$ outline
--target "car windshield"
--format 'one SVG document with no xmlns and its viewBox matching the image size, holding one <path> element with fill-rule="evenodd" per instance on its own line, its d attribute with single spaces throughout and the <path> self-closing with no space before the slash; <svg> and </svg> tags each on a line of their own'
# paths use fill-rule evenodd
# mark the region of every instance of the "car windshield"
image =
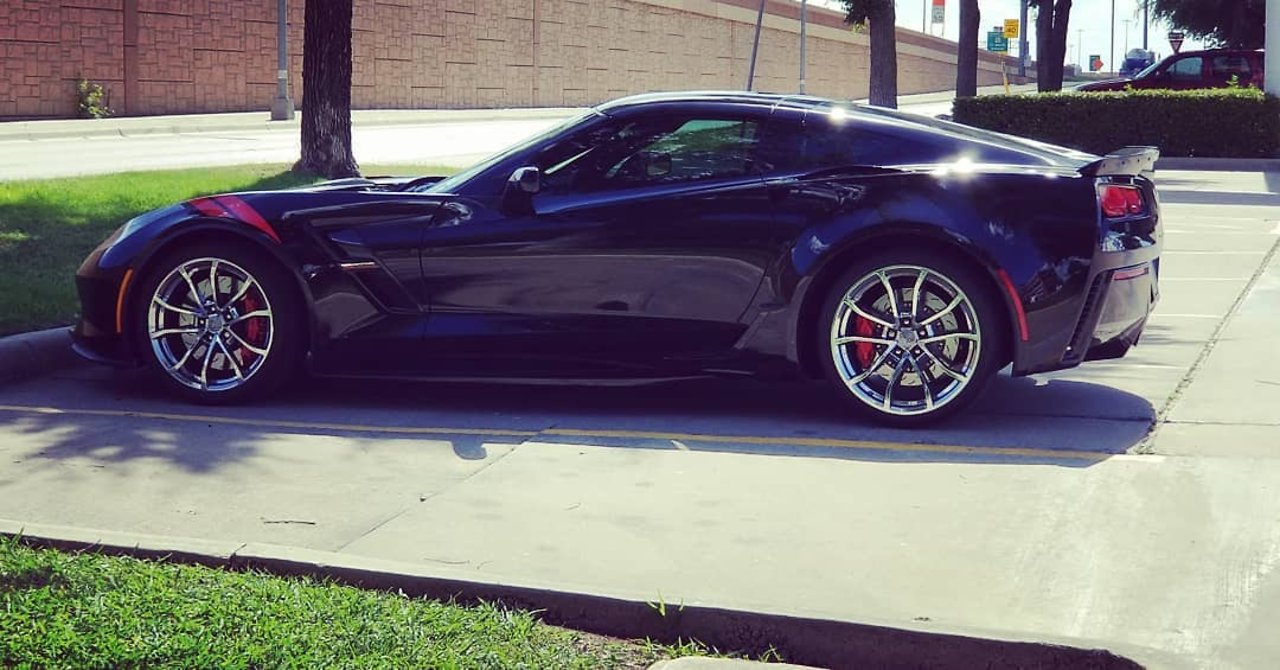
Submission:
<svg viewBox="0 0 1280 670">
<path fill-rule="evenodd" d="M 1134 78 L 1142 78 L 1147 76 L 1154 72 L 1161 64 L 1163 61 L 1152 64 L 1144 69 L 1140 72 L 1135 75 L 1134 74 Z"/>
<path fill-rule="evenodd" d="M 540 143 L 589 118 L 600 115 L 595 109 L 589 109 L 568 119 L 509 148 L 503 150 L 485 159 L 465 170 L 432 185 L 427 192 L 448 193 L 456 191 L 461 185 L 492 166 L 505 160 Z"/>
</svg>

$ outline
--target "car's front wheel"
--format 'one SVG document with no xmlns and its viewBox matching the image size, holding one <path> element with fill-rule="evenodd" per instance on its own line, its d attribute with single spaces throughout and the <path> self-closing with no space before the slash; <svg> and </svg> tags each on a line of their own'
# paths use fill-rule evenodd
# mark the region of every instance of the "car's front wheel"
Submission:
<svg viewBox="0 0 1280 670">
<path fill-rule="evenodd" d="M 825 301 L 817 335 L 828 381 L 862 414 L 881 423 L 898 426 L 916 425 L 941 419 L 970 403 L 1004 364 L 1005 319 L 988 283 L 969 265 L 945 255 L 918 251 L 891 251 L 857 261 L 837 279 Z"/>
<path fill-rule="evenodd" d="M 159 380 L 187 398 L 201 402 L 233 402 L 268 391 L 288 379 L 297 370 L 304 342 L 302 305 L 285 269 L 264 254 L 242 245 L 208 243 L 168 253 L 153 264 L 135 290 L 132 333 L 137 348 Z"/>
</svg>

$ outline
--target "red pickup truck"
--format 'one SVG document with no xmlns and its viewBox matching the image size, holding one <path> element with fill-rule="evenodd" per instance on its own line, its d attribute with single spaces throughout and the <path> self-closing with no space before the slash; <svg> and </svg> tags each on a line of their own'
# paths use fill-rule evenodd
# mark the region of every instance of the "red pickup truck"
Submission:
<svg viewBox="0 0 1280 670">
<path fill-rule="evenodd" d="M 1190 51 L 1173 55 L 1147 68 L 1133 77 L 1093 82 L 1076 87 L 1076 91 L 1122 91 L 1129 87 L 1136 89 L 1194 89 L 1227 87 L 1234 77 L 1239 86 L 1263 88 L 1264 52 L 1260 50 L 1230 49 L 1214 49 L 1202 51 Z"/>
</svg>

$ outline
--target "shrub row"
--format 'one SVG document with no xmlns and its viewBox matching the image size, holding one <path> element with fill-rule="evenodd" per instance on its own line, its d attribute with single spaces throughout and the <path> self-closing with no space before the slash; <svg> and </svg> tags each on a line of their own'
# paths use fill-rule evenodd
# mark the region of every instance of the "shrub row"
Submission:
<svg viewBox="0 0 1280 670">
<path fill-rule="evenodd" d="M 1120 147 L 1139 145 L 1159 147 L 1163 156 L 1266 158 L 1280 156 L 1280 100 L 1255 89 L 1211 89 L 1182 91 L 1146 90 L 1100 93 L 1071 92 L 1018 95 L 997 95 L 956 99 L 954 106 L 954 120 L 960 123 L 1083 150 L 1095 154 L 1105 154 Z"/>
</svg>

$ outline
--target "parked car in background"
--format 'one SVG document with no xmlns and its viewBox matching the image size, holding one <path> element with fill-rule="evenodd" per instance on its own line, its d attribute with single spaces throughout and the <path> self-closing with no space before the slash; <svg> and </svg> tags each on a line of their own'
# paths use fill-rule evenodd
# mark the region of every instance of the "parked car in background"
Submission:
<svg viewBox="0 0 1280 670">
<path fill-rule="evenodd" d="M 1127 54 L 1120 68 L 1119 73 L 1121 77 L 1133 77 L 1149 67 L 1156 62 L 1154 53 L 1140 48 L 1130 49 Z"/>
<path fill-rule="evenodd" d="M 1151 66 L 1131 77 L 1089 83 L 1079 86 L 1074 90 L 1087 92 L 1106 91 L 1121 91 L 1131 87 L 1135 89 L 1171 89 L 1178 90 L 1228 87 L 1233 81 L 1241 87 L 1262 87 L 1264 76 L 1263 50 L 1229 49 L 1215 49 L 1202 51 L 1191 51 L 1173 55 Z"/>
</svg>

